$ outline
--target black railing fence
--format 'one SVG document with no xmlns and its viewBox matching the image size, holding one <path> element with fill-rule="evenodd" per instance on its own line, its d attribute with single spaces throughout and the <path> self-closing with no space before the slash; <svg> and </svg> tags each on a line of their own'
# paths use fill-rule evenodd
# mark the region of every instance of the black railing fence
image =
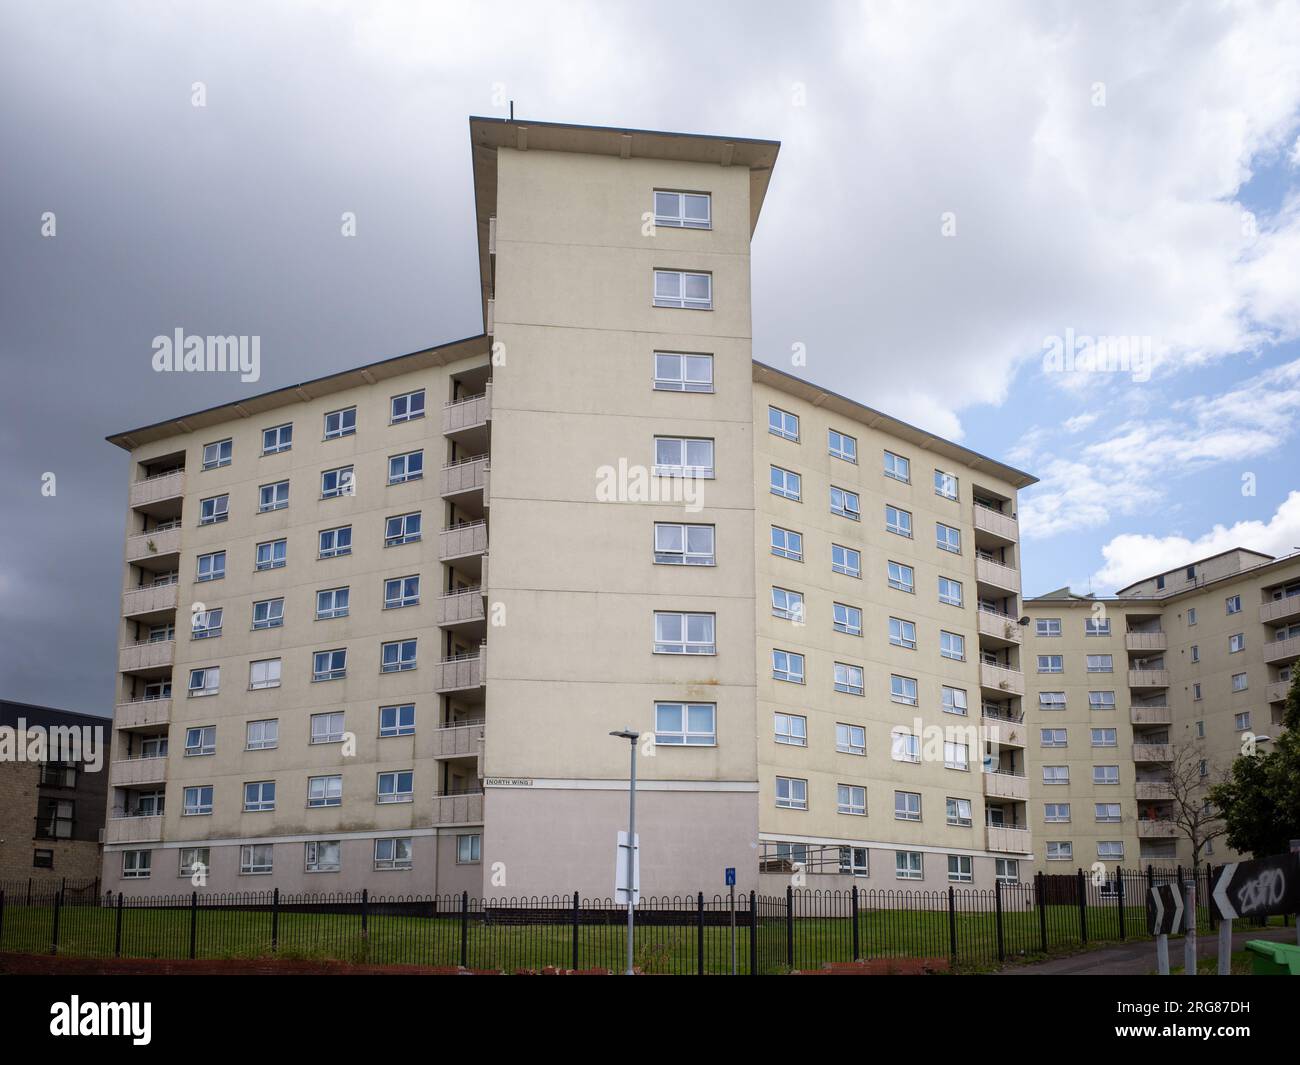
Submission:
<svg viewBox="0 0 1300 1065">
<path fill-rule="evenodd" d="M 287 894 L 276 891 L 224 895 L 206 892 L 167 896 L 98 895 L 98 882 L 0 882 L 0 951 L 108 958 L 213 959 L 274 957 L 381 965 L 399 964 L 513 972 L 553 969 L 623 971 L 626 957 L 626 908 L 611 899 L 574 895 L 479 900 L 462 895 Z M 978 889 L 954 884 L 939 890 L 874 889 L 820 890 L 788 887 L 784 895 L 688 896 L 642 898 L 636 908 L 634 963 L 642 972 L 672 974 L 777 973 L 863 959 L 930 959 L 964 970 L 993 968 L 1003 962 L 1108 942 L 1147 938 L 1146 889 L 1156 883 L 1196 883 L 1198 926 L 1207 931 L 1213 926 L 1207 898 L 1211 871 L 1146 868 L 1093 877 L 1083 871 Z"/>
</svg>

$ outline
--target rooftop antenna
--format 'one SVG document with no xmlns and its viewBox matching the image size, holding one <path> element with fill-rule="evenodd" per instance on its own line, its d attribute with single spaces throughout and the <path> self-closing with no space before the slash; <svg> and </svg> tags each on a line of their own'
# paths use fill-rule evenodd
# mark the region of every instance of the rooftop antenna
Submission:
<svg viewBox="0 0 1300 1065">
<path fill-rule="evenodd" d="M 514 121 L 514 104 L 513 100 L 509 100 L 509 117 L 510 121 Z"/>
</svg>

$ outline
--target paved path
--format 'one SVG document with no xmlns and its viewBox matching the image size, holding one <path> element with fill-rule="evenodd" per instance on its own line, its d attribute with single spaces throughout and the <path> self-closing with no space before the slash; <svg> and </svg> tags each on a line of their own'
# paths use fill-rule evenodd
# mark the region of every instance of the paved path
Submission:
<svg viewBox="0 0 1300 1065">
<path fill-rule="evenodd" d="M 1154 941 L 1145 940 L 1041 962 L 1009 967 L 1001 972 L 1005 975 L 1142 975 L 1154 973 L 1156 966 Z M 1289 927 L 1233 931 L 1233 951 L 1243 950 L 1246 941 L 1259 939 L 1275 940 L 1290 943 L 1296 943 L 1296 928 Z M 1217 957 L 1217 933 L 1198 935 L 1197 952 L 1200 959 Z M 1182 938 L 1169 940 L 1170 967 L 1182 966 L 1184 948 Z"/>
</svg>

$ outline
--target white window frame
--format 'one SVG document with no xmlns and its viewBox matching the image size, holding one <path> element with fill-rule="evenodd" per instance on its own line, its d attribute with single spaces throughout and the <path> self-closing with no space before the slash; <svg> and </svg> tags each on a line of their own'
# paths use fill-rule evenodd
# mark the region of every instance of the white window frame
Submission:
<svg viewBox="0 0 1300 1065">
<path fill-rule="evenodd" d="M 664 700 L 655 702 L 654 706 L 655 746 L 712 747 L 717 746 L 717 708 L 715 703 Z M 660 710 L 672 712 L 674 708 L 679 715 L 679 728 L 661 729 Z M 707 730 L 693 727 L 692 718 L 694 711 L 707 713 L 709 720 Z"/>
<path fill-rule="evenodd" d="M 283 424 L 267 428 L 262 431 L 262 456 L 281 453 L 292 449 L 292 423 L 283 423 Z M 268 439 L 274 440 L 274 444 L 268 445 Z"/>
<path fill-rule="evenodd" d="M 653 356 L 653 389 L 660 391 L 672 391 L 697 394 L 710 394 L 714 392 L 714 360 L 713 354 L 664 351 L 654 351 Z M 661 359 L 676 359 L 677 375 L 661 374 Z M 687 375 L 688 369 L 694 365 L 707 365 L 708 373 L 707 380 Z"/>
<path fill-rule="evenodd" d="M 201 466 L 204 471 L 231 465 L 233 457 L 233 438 L 224 438 L 204 445 Z M 215 447 L 216 451 L 212 452 Z"/>
<path fill-rule="evenodd" d="M 712 230 L 711 201 L 711 193 L 657 188 L 653 190 L 652 199 L 654 207 L 653 216 L 655 226 L 704 230 Z M 695 201 L 697 207 L 702 200 L 705 211 L 705 218 L 689 218 L 686 209 L 688 201 Z M 661 196 L 666 200 L 671 198 L 675 203 L 676 209 L 674 213 L 661 213 Z"/>
<path fill-rule="evenodd" d="M 709 612 L 668 611 L 654 611 L 654 636 L 653 653 L 668 655 L 713 655 L 717 654 L 716 641 L 716 614 Z M 680 627 L 681 638 L 674 640 L 664 638 L 662 626 L 668 623 L 675 618 Z M 702 623 L 707 629 L 708 639 L 692 639 L 690 633 L 692 623 Z"/>
<path fill-rule="evenodd" d="M 711 311 L 713 307 L 713 276 L 710 272 L 660 269 L 653 269 L 652 298 L 653 306 L 659 308 L 682 309 Z M 703 280 L 708 293 L 704 296 L 687 296 L 686 293 L 689 282 Z M 669 294 L 666 290 L 661 291 L 661 278 L 667 283 L 670 279 L 675 280 L 675 285 L 676 295 Z"/>
<path fill-rule="evenodd" d="M 669 565 L 693 565 L 712 566 L 716 564 L 716 530 L 715 525 L 665 522 L 654 522 L 654 560 L 656 564 Z M 660 536 L 674 533 L 681 543 L 681 550 L 667 550 Z M 692 539 L 707 533 L 708 547 L 707 552 L 699 549 L 698 543 L 692 548 Z"/>
<path fill-rule="evenodd" d="M 352 528 L 351 524 L 319 530 L 318 535 L 318 558 L 323 559 L 348 556 L 352 554 Z M 339 543 L 341 536 L 346 533 L 346 546 Z M 326 546 L 326 536 L 330 537 L 330 546 Z"/>
<path fill-rule="evenodd" d="M 342 438 L 356 433 L 357 409 L 355 405 L 328 412 L 324 416 L 324 433 L 323 438 L 326 440 Z M 331 419 L 335 419 L 335 425 L 331 429 Z"/>
<path fill-rule="evenodd" d="M 265 484 L 259 486 L 259 502 L 258 513 L 264 513 L 287 508 L 289 504 L 290 481 L 286 478 L 282 480 Z"/>
<path fill-rule="evenodd" d="M 390 397 L 390 424 L 397 424 L 424 418 L 426 413 L 426 390 L 423 388 L 399 394 Z"/>
</svg>

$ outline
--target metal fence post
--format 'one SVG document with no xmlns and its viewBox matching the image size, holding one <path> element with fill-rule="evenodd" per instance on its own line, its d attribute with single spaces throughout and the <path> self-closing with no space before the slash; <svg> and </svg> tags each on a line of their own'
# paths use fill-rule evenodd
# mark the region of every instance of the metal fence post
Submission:
<svg viewBox="0 0 1300 1065">
<path fill-rule="evenodd" d="M 793 888 L 788 885 L 786 891 L 787 961 L 789 968 L 794 969 L 795 963 L 793 912 Z"/>
<path fill-rule="evenodd" d="M 750 970 L 750 975 L 757 975 L 759 970 L 758 965 L 758 917 L 756 907 L 757 897 L 755 891 L 751 890 L 749 894 L 750 926 L 749 940 Z"/>
<path fill-rule="evenodd" d="M 62 891 L 56 893 L 53 915 L 52 934 L 52 938 L 50 954 L 57 954 L 60 920 L 60 914 L 62 902 Z"/>
<path fill-rule="evenodd" d="M 271 942 L 271 949 L 272 953 L 277 952 L 278 948 L 279 914 L 279 891 L 278 887 L 273 890 L 273 896 Z"/>
<path fill-rule="evenodd" d="M 468 950 L 468 892 L 463 890 L 461 900 L 460 956 L 460 964 L 462 968 L 467 968 Z"/>
<path fill-rule="evenodd" d="M 3 941 L 3 924 L 4 910 L 5 894 L 4 890 L 0 887 L 0 945 Z"/>
<path fill-rule="evenodd" d="M 950 942 L 950 957 L 955 965 L 957 958 L 957 932 L 955 906 L 955 889 L 950 885 L 948 891 L 949 936 Z"/>
<path fill-rule="evenodd" d="M 191 896 L 190 935 L 189 956 L 191 960 L 196 959 L 196 944 L 198 901 L 197 891 L 193 891 Z"/>
<path fill-rule="evenodd" d="M 1123 870 L 1117 868 L 1116 880 L 1117 888 L 1117 897 L 1119 924 L 1119 937 L 1122 942 L 1126 939 L 1126 925 L 1124 879 Z"/>
<path fill-rule="evenodd" d="M 861 956 L 860 941 L 860 932 L 858 915 L 859 899 L 858 886 L 854 884 L 851 891 L 851 900 L 852 938 L 853 960 L 857 961 Z"/>
<path fill-rule="evenodd" d="M 115 930 L 115 957 L 121 958 L 122 944 L 123 910 L 123 893 L 119 890 L 116 907 Z"/>
<path fill-rule="evenodd" d="M 1081 943 L 1087 945 L 1087 888 L 1088 882 L 1081 868 L 1078 868 L 1076 877 L 1080 927 Z"/>
<path fill-rule="evenodd" d="M 1005 962 L 1005 947 L 1003 917 L 1002 880 L 995 878 L 995 905 L 998 958 L 1000 963 Z"/>
<path fill-rule="evenodd" d="M 1035 891 L 1038 905 L 1042 953 L 1048 953 L 1048 940 L 1045 893 L 1045 880 L 1043 872 L 1036 872 L 1035 877 Z"/>
<path fill-rule="evenodd" d="M 361 931 L 363 936 L 368 934 L 368 888 L 363 888 L 361 900 Z"/>
<path fill-rule="evenodd" d="M 705 969 L 705 931 L 704 898 L 703 892 L 699 891 L 697 895 L 697 975 L 704 975 Z"/>
<path fill-rule="evenodd" d="M 572 969 L 576 972 L 579 968 L 579 943 L 580 915 L 580 894 L 576 890 L 573 895 L 572 922 Z"/>
</svg>

